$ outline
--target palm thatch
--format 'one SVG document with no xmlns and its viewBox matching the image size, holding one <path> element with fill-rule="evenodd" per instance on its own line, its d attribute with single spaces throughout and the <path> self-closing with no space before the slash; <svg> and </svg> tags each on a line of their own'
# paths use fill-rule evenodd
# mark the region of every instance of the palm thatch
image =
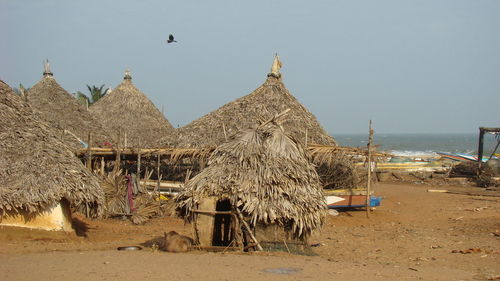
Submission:
<svg viewBox="0 0 500 281">
<path fill-rule="evenodd" d="M 102 186 L 105 193 L 106 201 L 106 217 L 129 215 L 131 220 L 135 224 L 143 224 L 151 218 L 160 214 L 158 203 L 155 201 L 158 197 L 158 193 L 149 193 L 145 186 L 137 185 L 137 179 L 135 174 L 131 175 L 123 175 L 123 170 L 108 173 L 104 178 L 102 182 Z M 146 182 L 149 178 L 150 174 L 146 176 Z"/>
<path fill-rule="evenodd" d="M 260 121 L 258 116 L 274 115 L 279 113 L 288 108 L 292 110 L 288 115 L 288 119 L 283 125 L 287 132 L 292 136 L 304 142 L 321 144 L 326 145 L 336 145 L 336 141 L 324 130 L 317 120 L 315 116 L 304 107 L 286 88 L 280 77 L 270 74 L 264 84 L 250 94 L 231 102 L 183 127 L 178 129 L 178 146 L 183 147 L 214 147 L 222 143 L 230 136 L 240 131 L 250 127 Z"/>
<path fill-rule="evenodd" d="M 79 211 L 90 216 L 100 216 L 103 212 L 104 193 L 99 185 L 98 179 L 88 171 L 74 155 L 69 146 L 65 145 L 59 138 L 59 134 L 39 117 L 28 104 L 15 95 L 10 87 L 0 80 L 0 217 L 9 212 L 25 211 L 32 213 L 57 205 L 61 199 L 65 198 Z"/>
<path fill-rule="evenodd" d="M 130 75 L 127 71 L 123 81 L 113 91 L 97 101 L 89 109 L 92 113 L 100 119 L 106 129 L 116 138 L 120 135 L 120 139 L 126 139 L 126 144 L 122 140 L 120 146 L 133 147 L 158 147 L 158 139 L 164 139 L 166 147 L 173 142 L 175 135 L 175 131 L 173 127 L 163 115 L 146 96 L 146 95 L 136 88 Z"/>
<path fill-rule="evenodd" d="M 104 129 L 98 120 L 91 115 L 89 111 L 78 102 L 75 97 L 70 94 L 58 84 L 56 80 L 53 78 L 52 73 L 46 71 L 42 79 L 27 91 L 27 101 L 34 109 L 38 111 L 40 116 L 52 126 L 60 130 L 59 135 L 65 142 L 73 148 L 81 148 L 83 144 L 79 141 L 88 142 L 88 134 L 91 132 L 92 146 L 102 146 L 106 142 L 113 143 L 113 139 L 107 135 Z"/>
<path fill-rule="evenodd" d="M 326 206 L 318 176 L 313 165 L 307 159 L 303 146 L 291 136 L 285 134 L 282 128 L 273 122 L 253 129 L 248 129 L 236 135 L 229 141 L 217 147 L 209 159 L 208 166 L 197 175 L 188 181 L 184 190 L 175 199 L 178 215 L 186 219 L 190 220 L 200 201 L 208 197 L 215 197 L 219 200 L 229 200 L 233 210 L 239 209 L 254 228 L 258 224 L 268 225 L 273 224 L 284 226 L 287 231 L 297 238 L 306 238 L 315 229 L 322 225 L 324 218 Z"/>
</svg>

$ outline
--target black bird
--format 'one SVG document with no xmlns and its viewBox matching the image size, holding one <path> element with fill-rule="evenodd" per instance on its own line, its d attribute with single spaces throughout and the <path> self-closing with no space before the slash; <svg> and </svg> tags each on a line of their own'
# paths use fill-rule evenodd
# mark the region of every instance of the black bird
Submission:
<svg viewBox="0 0 500 281">
<path fill-rule="evenodd" d="M 170 34 L 168 39 L 167 42 L 168 43 L 176 42 L 178 41 L 174 40 L 174 36 L 171 34 Z"/>
</svg>

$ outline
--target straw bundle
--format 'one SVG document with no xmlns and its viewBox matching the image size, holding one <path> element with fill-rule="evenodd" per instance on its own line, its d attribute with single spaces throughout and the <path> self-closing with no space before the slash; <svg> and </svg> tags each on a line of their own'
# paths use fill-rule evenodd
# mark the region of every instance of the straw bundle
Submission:
<svg viewBox="0 0 500 281">
<path fill-rule="evenodd" d="M 18 212 L 22 210 L 32 213 L 54 206 L 63 198 L 67 199 L 73 207 L 84 214 L 95 217 L 100 216 L 103 212 L 104 195 L 96 177 L 91 174 L 73 154 L 69 147 L 60 141 L 56 131 L 37 116 L 29 105 L 16 96 L 8 85 L 0 80 L 0 216 L 8 212 Z"/>
<path fill-rule="evenodd" d="M 309 163 L 302 145 L 292 137 L 285 134 L 282 128 L 273 122 L 269 124 L 241 132 L 228 142 L 218 146 L 209 159 L 208 166 L 197 175 L 187 182 L 185 189 L 175 199 L 178 215 L 190 221 L 192 212 L 203 198 L 214 196 L 220 200 L 229 199 L 233 209 L 239 208 L 254 228 L 258 224 L 268 225 L 276 223 L 285 227 L 294 237 L 305 238 L 315 229 L 322 225 L 326 207 L 318 176 L 313 165 Z"/>
</svg>

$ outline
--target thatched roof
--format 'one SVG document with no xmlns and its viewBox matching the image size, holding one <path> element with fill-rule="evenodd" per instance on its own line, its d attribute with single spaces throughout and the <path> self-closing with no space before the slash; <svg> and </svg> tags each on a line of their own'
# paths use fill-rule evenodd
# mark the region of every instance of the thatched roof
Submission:
<svg viewBox="0 0 500 281">
<path fill-rule="evenodd" d="M 107 134 L 98 120 L 92 116 L 86 108 L 77 102 L 76 98 L 61 87 L 53 77 L 51 72 L 46 70 L 42 79 L 27 91 L 27 101 L 34 109 L 38 111 L 40 116 L 51 125 L 61 131 L 58 135 L 64 139 L 62 140 L 73 148 L 79 148 L 83 147 L 78 138 L 84 142 L 88 142 L 88 135 L 91 131 L 92 146 L 98 146 L 102 147 L 105 142 L 114 143 L 113 139 Z"/>
<path fill-rule="evenodd" d="M 260 121 L 259 116 L 275 115 L 287 108 L 292 109 L 288 115 L 288 119 L 283 125 L 287 132 L 304 143 L 307 135 L 307 142 L 328 145 L 336 145 L 335 141 L 321 126 L 314 115 L 305 108 L 286 88 L 280 77 L 270 72 L 266 81 L 258 88 L 250 94 L 233 101 L 177 130 L 178 136 L 178 146 L 183 147 L 199 147 L 216 146 L 224 142 L 226 138 L 240 131 L 248 128 Z"/>
<path fill-rule="evenodd" d="M 70 148 L 58 139 L 59 133 L 41 119 L 21 97 L 15 95 L 10 87 L 0 80 L 0 216 L 7 211 L 18 211 L 22 210 L 33 212 L 53 206 L 58 203 L 60 199 L 65 198 L 76 208 L 86 215 L 88 210 L 90 215 L 97 216 L 101 214 L 104 195 L 96 177 L 91 174 L 74 155 Z"/>
<path fill-rule="evenodd" d="M 323 223 L 326 207 L 318 176 L 313 165 L 307 160 L 304 147 L 292 137 L 284 133 L 283 129 L 272 123 L 267 125 L 243 131 L 235 136 L 229 141 L 217 147 L 209 159 L 208 166 L 197 175 L 188 181 L 183 192 L 175 198 L 176 206 L 179 216 L 189 220 L 193 211 L 203 198 L 212 197 L 230 200 L 233 210 L 238 207 L 249 220 L 252 225 L 277 223 L 284 226 L 296 237 L 302 238 L 306 237 Z"/>
<path fill-rule="evenodd" d="M 127 72 L 122 83 L 117 86 L 113 91 L 97 101 L 89 109 L 92 113 L 99 117 L 105 128 L 110 131 L 115 138 L 119 135 L 121 129 L 121 146 L 124 145 L 124 138 L 126 133 L 127 147 L 157 147 L 159 139 L 166 139 L 165 144 L 167 147 L 175 135 L 175 131 L 173 127 L 163 115 L 155 106 L 132 82 L 132 76 Z"/>
</svg>

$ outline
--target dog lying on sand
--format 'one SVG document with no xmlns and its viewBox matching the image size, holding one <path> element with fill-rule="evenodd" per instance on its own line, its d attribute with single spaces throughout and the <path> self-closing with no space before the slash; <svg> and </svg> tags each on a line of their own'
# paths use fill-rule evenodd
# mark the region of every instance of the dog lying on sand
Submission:
<svg viewBox="0 0 500 281">
<path fill-rule="evenodd" d="M 164 250 L 168 252 L 172 252 L 176 253 L 183 252 L 187 252 L 189 249 L 193 244 L 193 240 L 190 238 L 186 236 L 179 234 L 175 231 L 171 231 L 167 233 L 164 233 Z"/>
</svg>

